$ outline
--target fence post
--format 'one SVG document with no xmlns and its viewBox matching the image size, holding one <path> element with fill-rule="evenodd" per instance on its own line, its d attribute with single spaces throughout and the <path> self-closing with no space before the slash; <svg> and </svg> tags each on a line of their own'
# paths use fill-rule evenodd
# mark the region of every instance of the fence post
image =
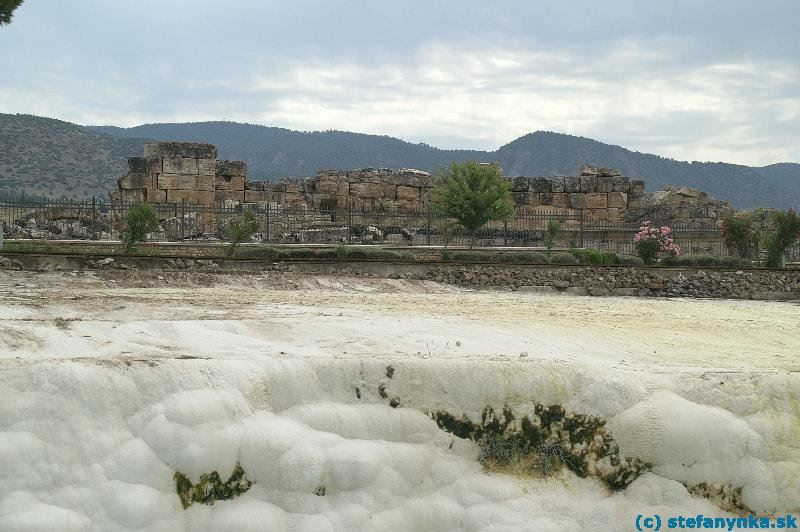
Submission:
<svg viewBox="0 0 800 532">
<path fill-rule="evenodd" d="M 185 220 L 186 208 L 185 199 L 181 199 L 181 213 L 180 218 L 181 236 L 181 240 L 185 240 Z"/>
<path fill-rule="evenodd" d="M 270 206 L 269 202 L 265 202 L 265 220 L 264 241 L 269 243 L 270 237 Z"/>
<path fill-rule="evenodd" d="M 96 233 L 96 199 L 94 195 L 92 197 L 92 234 L 91 239 L 94 240 L 97 238 Z"/>
<path fill-rule="evenodd" d="M 504 246 L 505 248 L 508 244 L 508 234 L 507 236 L 508 228 L 508 221 L 506 218 L 504 221 L 504 228 L 503 232 L 504 240 Z"/>
<path fill-rule="evenodd" d="M 351 196 L 348 196 L 348 211 L 347 234 L 347 243 L 350 244 L 352 243 L 352 198 Z"/>
<path fill-rule="evenodd" d="M 426 245 L 429 246 L 431 245 L 432 218 L 432 208 L 429 203 L 428 207 L 427 218 L 427 226 Z M 412 244 L 413 242 L 413 234 L 412 236 Z"/>
<path fill-rule="evenodd" d="M 580 248 L 584 248 L 584 210 L 582 207 L 580 210 Z"/>
</svg>

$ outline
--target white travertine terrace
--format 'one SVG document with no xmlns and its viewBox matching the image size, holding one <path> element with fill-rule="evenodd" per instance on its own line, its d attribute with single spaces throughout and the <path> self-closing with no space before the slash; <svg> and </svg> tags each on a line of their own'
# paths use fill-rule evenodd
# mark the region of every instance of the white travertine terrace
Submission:
<svg viewBox="0 0 800 532">
<path fill-rule="evenodd" d="M 632 530 L 636 514 L 729 516 L 714 501 L 690 495 L 685 486 L 705 483 L 741 487 L 742 503 L 760 514 L 800 512 L 800 337 L 795 330 L 800 309 L 795 303 L 576 297 L 458 290 L 434 284 L 370 279 L 222 277 L 211 287 L 172 284 L 171 279 L 107 280 L 89 274 L 0 274 L 0 530 Z M 623 456 L 638 457 L 653 466 L 623 491 L 612 492 L 596 478 L 579 478 L 565 468 L 548 478 L 485 473 L 477 460 L 479 446 L 441 430 L 425 413 L 440 410 L 478 422 L 485 406 L 529 414 L 534 403 L 562 405 L 567 411 L 605 417 Z M 235 499 L 182 507 L 172 476 L 179 470 L 193 480 L 215 470 L 225 479 L 239 462 L 253 486 Z"/>
</svg>

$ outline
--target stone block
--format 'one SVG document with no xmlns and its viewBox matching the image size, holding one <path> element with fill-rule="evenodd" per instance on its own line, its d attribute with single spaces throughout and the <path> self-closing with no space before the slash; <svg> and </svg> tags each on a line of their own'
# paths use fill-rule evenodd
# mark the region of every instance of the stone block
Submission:
<svg viewBox="0 0 800 532">
<path fill-rule="evenodd" d="M 215 198 L 215 193 L 211 191 L 179 190 L 167 190 L 167 202 L 177 204 L 184 203 L 192 205 L 210 205 L 214 204 Z"/>
<path fill-rule="evenodd" d="M 198 174 L 214 176 L 216 172 L 216 165 L 214 159 L 197 159 Z"/>
<path fill-rule="evenodd" d="M 284 192 L 289 193 L 299 193 L 302 191 L 300 182 L 295 180 L 287 181 L 282 183 Z M 220 182 L 220 179 L 217 179 L 218 183 Z"/>
<path fill-rule="evenodd" d="M 245 189 L 250 190 L 261 190 L 259 191 L 267 190 L 271 190 L 275 188 L 272 183 L 264 181 L 249 181 L 245 180 Z"/>
<path fill-rule="evenodd" d="M 379 183 L 371 183 L 367 182 L 361 183 L 351 182 L 349 190 L 350 195 L 361 198 L 377 198 L 383 196 L 383 190 Z"/>
<path fill-rule="evenodd" d="M 154 188 L 148 188 L 145 195 L 147 203 L 166 203 L 167 199 L 167 191 Z"/>
<path fill-rule="evenodd" d="M 396 196 L 396 184 L 389 182 L 381 183 L 381 187 L 383 192 L 382 197 L 390 201 L 394 201 Z"/>
<path fill-rule="evenodd" d="M 402 185 L 398 185 L 396 188 L 396 199 L 406 201 L 411 201 L 418 200 L 421 195 L 421 190 L 420 188 Z"/>
<path fill-rule="evenodd" d="M 120 200 L 124 203 L 141 203 L 146 201 L 145 193 L 144 189 L 131 189 L 127 190 L 120 190 Z"/>
<path fill-rule="evenodd" d="M 551 193 L 552 198 L 551 203 L 553 206 L 562 207 L 568 207 L 568 194 L 562 193 Z"/>
<path fill-rule="evenodd" d="M 627 207 L 629 208 L 633 208 L 637 209 L 641 207 L 641 196 L 629 195 L 627 197 Z"/>
<path fill-rule="evenodd" d="M 304 203 L 304 197 L 301 193 L 297 192 L 290 192 L 287 190 L 284 194 L 284 200 L 287 205 L 300 205 Z"/>
<path fill-rule="evenodd" d="M 179 180 L 180 176 L 176 174 L 171 174 L 163 173 L 158 175 L 157 180 L 157 188 L 163 190 L 177 190 L 181 188 Z"/>
<path fill-rule="evenodd" d="M 149 157 L 145 158 L 146 164 L 146 172 L 152 174 L 158 174 L 163 173 L 163 159 L 160 157 Z"/>
<path fill-rule="evenodd" d="M 527 192 L 529 189 L 529 178 L 527 177 L 521 176 L 513 178 L 512 187 L 512 192 Z"/>
<path fill-rule="evenodd" d="M 539 193 L 539 203 L 542 205 L 552 205 L 553 203 L 553 194 L 549 192 L 545 192 L 543 193 Z"/>
<path fill-rule="evenodd" d="M 639 196 L 643 195 L 645 191 L 645 184 L 643 180 L 634 180 L 630 182 L 629 193 L 634 195 Z"/>
<path fill-rule="evenodd" d="M 530 179 L 530 183 L 529 190 L 532 191 L 542 193 L 547 193 L 552 191 L 552 182 L 550 179 L 543 177 L 535 177 Z"/>
<path fill-rule="evenodd" d="M 608 177 L 619 176 L 620 172 L 616 170 L 609 168 L 605 168 L 586 164 L 582 164 L 579 170 L 579 174 L 582 176 L 604 176 Z"/>
<path fill-rule="evenodd" d="M 561 176 L 556 176 L 551 179 L 552 192 L 557 193 L 561 193 L 565 192 L 565 177 Z"/>
<path fill-rule="evenodd" d="M 581 191 L 580 184 L 580 178 L 572 176 L 568 176 L 563 178 L 563 191 L 566 193 L 576 193 Z"/>
<path fill-rule="evenodd" d="M 215 191 L 201 190 L 203 191 L 196 191 L 195 194 L 196 203 L 202 205 L 214 205 L 215 201 Z"/>
<path fill-rule="evenodd" d="M 568 193 L 568 207 L 576 209 L 586 208 L 586 198 L 585 194 L 578 192 Z"/>
<path fill-rule="evenodd" d="M 197 159 L 182 157 L 163 157 L 163 172 L 166 173 L 190 175 L 198 175 L 198 168 Z"/>
<path fill-rule="evenodd" d="M 217 155 L 217 151 L 215 146 L 210 144 L 194 143 L 168 142 L 144 144 L 144 155 L 146 158 L 153 157 L 169 157 L 173 158 L 182 157 L 197 159 L 216 159 Z"/>
<path fill-rule="evenodd" d="M 128 162 L 129 172 L 133 174 L 137 173 L 141 174 L 148 173 L 146 163 L 146 159 L 143 157 L 129 157 Z"/>
<path fill-rule="evenodd" d="M 623 208 L 627 207 L 627 194 L 623 192 L 609 192 L 607 196 L 608 206 L 610 208 Z"/>
<path fill-rule="evenodd" d="M 172 189 L 167 189 L 167 203 L 179 204 L 183 203 L 190 204 L 196 204 L 195 192 L 190 190 Z"/>
<path fill-rule="evenodd" d="M 611 192 L 627 192 L 630 185 L 627 177 L 621 176 L 608 177 L 611 187 Z"/>
<path fill-rule="evenodd" d="M 584 218 L 585 222 L 608 222 L 608 214 L 607 209 L 603 208 L 602 209 L 598 208 L 599 209 L 584 209 Z"/>
<path fill-rule="evenodd" d="M 245 191 L 245 176 L 226 176 L 218 175 L 215 176 L 214 185 L 215 190 L 228 190 Z M 291 187 L 287 183 L 286 190 L 288 192 L 299 192 L 299 186 L 296 185 Z"/>
<path fill-rule="evenodd" d="M 585 193 L 585 208 L 590 209 L 604 209 L 608 207 L 607 193 L 602 193 L 597 192 L 593 193 Z"/>
<path fill-rule="evenodd" d="M 537 207 L 541 205 L 540 196 L 539 192 L 532 192 L 530 191 L 526 193 L 523 193 L 523 199 L 522 206 L 533 207 Z"/>
<path fill-rule="evenodd" d="M 323 177 L 314 181 L 314 185 L 315 193 L 327 195 L 337 195 L 340 190 L 340 181 L 334 178 L 327 177 Z"/>
<path fill-rule="evenodd" d="M 118 186 L 122 189 L 136 189 L 155 188 L 152 174 L 140 173 L 131 173 L 121 177 L 118 181 Z"/>
<path fill-rule="evenodd" d="M 193 177 L 195 184 L 195 189 L 201 191 L 215 191 L 215 176 L 213 175 L 201 174 Z"/>
<path fill-rule="evenodd" d="M 222 160 L 217 160 L 215 163 L 215 174 L 222 176 L 235 176 L 246 177 L 247 174 L 246 163 L 242 161 Z"/>
<path fill-rule="evenodd" d="M 616 178 L 605 176 L 580 176 L 580 191 L 588 193 L 604 193 L 611 192 L 613 188 L 612 180 Z"/>
<path fill-rule="evenodd" d="M 220 190 L 216 190 L 214 193 L 214 198 L 215 202 L 234 201 L 241 203 L 244 201 L 244 191 Z"/>
<path fill-rule="evenodd" d="M 607 220 L 610 222 L 621 222 L 622 220 L 621 215 L 623 210 L 619 208 L 607 208 Z"/>
<path fill-rule="evenodd" d="M 267 193 L 262 191 L 258 191 L 244 190 L 244 202 L 247 203 L 263 202 L 267 200 Z"/>
</svg>

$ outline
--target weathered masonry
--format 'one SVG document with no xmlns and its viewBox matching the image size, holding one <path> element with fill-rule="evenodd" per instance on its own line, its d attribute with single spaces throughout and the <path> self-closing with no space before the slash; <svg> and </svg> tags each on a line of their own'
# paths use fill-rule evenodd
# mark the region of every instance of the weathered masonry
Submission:
<svg viewBox="0 0 800 532">
<path fill-rule="evenodd" d="M 241 161 L 216 160 L 217 148 L 209 144 L 163 142 L 145 145 L 144 157 L 129 158 L 129 173 L 118 180 L 118 190 L 111 193 L 112 200 L 127 203 L 143 202 L 165 204 L 211 205 L 222 204 L 229 206 L 245 204 L 275 208 L 283 206 L 320 211 L 351 209 L 378 211 L 424 211 L 428 209 L 433 179 L 429 173 L 411 169 L 394 170 L 365 168 L 353 170 L 319 170 L 314 177 L 288 179 L 278 182 L 248 181 L 246 164 Z M 576 176 L 534 177 L 507 177 L 512 183 L 512 194 L 518 211 L 558 215 L 582 210 L 584 221 L 591 223 L 610 223 L 637 222 L 649 217 L 666 223 L 677 222 L 690 226 L 703 227 L 716 225 L 732 208 L 700 191 L 683 187 L 646 194 L 644 180 L 632 180 L 615 170 L 583 165 Z"/>
<path fill-rule="evenodd" d="M 118 190 L 111 192 L 111 199 L 128 203 L 146 202 L 150 203 L 208 205 L 227 200 L 232 200 L 239 203 L 244 202 L 244 196 L 246 177 L 246 164 L 241 161 L 218 160 L 216 146 L 209 144 L 163 142 L 154 144 L 145 144 L 144 157 L 132 157 L 128 159 L 129 172 L 118 180 Z"/>
</svg>

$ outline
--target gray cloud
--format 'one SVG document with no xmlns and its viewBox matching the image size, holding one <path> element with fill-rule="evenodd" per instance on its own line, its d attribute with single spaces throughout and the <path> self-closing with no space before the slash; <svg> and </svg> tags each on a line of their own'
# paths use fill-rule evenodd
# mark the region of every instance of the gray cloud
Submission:
<svg viewBox="0 0 800 532">
<path fill-rule="evenodd" d="M 133 125 L 144 122 L 230 119 L 306 130 L 342 129 L 385 134 L 446 147 L 492 149 L 532 130 L 545 129 L 581 135 L 643 151 L 690 160 L 723 160 L 753 165 L 800 158 L 800 70 L 800 39 L 794 38 L 800 5 L 792 1 L 697 2 L 688 0 L 442 2 L 298 1 L 293 2 L 146 0 L 131 2 L 38 0 L 23 3 L 11 25 L 0 28 L 0 112 L 29 112 L 82 123 Z"/>
</svg>

